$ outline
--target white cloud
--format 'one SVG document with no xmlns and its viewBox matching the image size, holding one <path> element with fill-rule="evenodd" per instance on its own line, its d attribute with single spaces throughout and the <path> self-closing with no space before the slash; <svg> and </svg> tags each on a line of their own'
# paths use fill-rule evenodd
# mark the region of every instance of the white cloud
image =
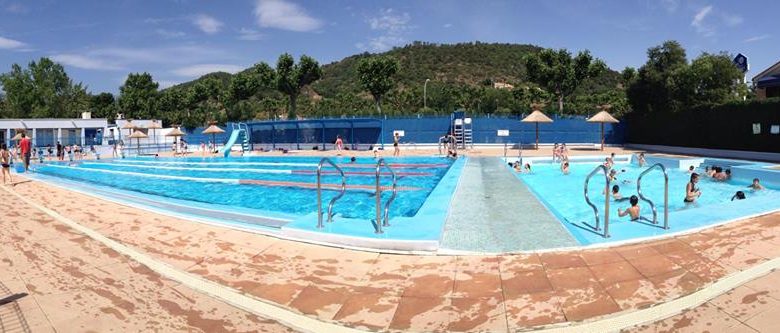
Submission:
<svg viewBox="0 0 780 333">
<path fill-rule="evenodd" d="M 738 15 L 728 14 L 729 13 L 725 13 L 721 14 L 721 16 L 722 20 L 729 26 L 735 26 L 740 24 L 744 21 L 742 17 Z"/>
<path fill-rule="evenodd" d="M 676 11 L 679 6 L 679 1 L 677 0 L 661 0 L 661 6 L 669 12 L 672 13 Z"/>
<path fill-rule="evenodd" d="M 197 64 L 199 65 L 194 65 L 178 68 L 170 72 L 175 75 L 183 77 L 198 77 L 209 73 L 216 72 L 222 72 L 235 73 L 244 69 L 244 67 L 236 65 L 224 64 Z"/>
<path fill-rule="evenodd" d="M 371 37 L 365 42 L 358 43 L 354 46 L 363 51 L 382 52 L 391 49 L 392 47 L 400 45 L 406 42 L 405 35 L 414 27 L 410 25 L 411 19 L 411 15 L 405 12 L 400 13 L 392 9 L 384 9 L 380 11 L 378 16 L 368 18 L 366 22 L 372 30 L 377 31 L 380 35 Z M 452 25 L 447 23 L 444 28 L 448 28 Z"/>
<path fill-rule="evenodd" d="M 122 70 L 125 68 L 116 64 L 109 63 L 101 59 L 75 54 L 56 54 L 51 56 L 53 61 L 77 68 L 97 70 Z"/>
<path fill-rule="evenodd" d="M 765 35 L 756 36 L 745 39 L 744 42 L 747 43 L 754 42 L 767 39 L 771 37 L 771 36 L 767 34 L 763 34 Z"/>
<path fill-rule="evenodd" d="M 210 34 L 214 34 L 220 31 L 224 24 L 220 21 L 210 16 L 204 14 L 200 14 L 193 18 L 193 22 L 199 29 L 205 33 Z"/>
<path fill-rule="evenodd" d="M 172 39 L 178 38 L 182 37 L 186 35 L 184 32 L 180 31 L 171 30 L 163 29 L 157 29 L 156 28 L 155 33 L 163 37 L 163 38 Z"/>
<path fill-rule="evenodd" d="M 697 11 L 690 25 L 695 28 L 697 32 L 705 36 L 710 36 L 714 34 L 714 30 L 709 26 L 704 23 L 704 19 L 710 14 L 713 8 L 712 6 L 706 6 Z"/>
<path fill-rule="evenodd" d="M 21 14 L 26 13 L 30 10 L 29 9 L 20 3 L 9 3 L 5 8 L 6 11 L 12 13 L 17 14 Z"/>
<path fill-rule="evenodd" d="M 453 25 L 451 23 L 447 23 L 443 25 L 443 28 L 451 28 Z"/>
<path fill-rule="evenodd" d="M 157 82 L 159 86 L 159 89 L 165 89 L 171 87 L 180 83 L 181 82 L 166 80 L 161 80 Z M 124 78 L 123 80 L 123 85 L 124 83 Z"/>
<path fill-rule="evenodd" d="M 257 0 L 254 12 L 258 25 L 263 27 L 302 32 L 314 31 L 322 27 L 322 21 L 311 16 L 299 5 L 283 0 Z"/>
<path fill-rule="evenodd" d="M 8 38 L 2 37 L 0 37 L 0 49 L 21 49 L 27 46 L 27 44 L 20 41 Z"/>
<path fill-rule="evenodd" d="M 261 40 L 264 36 L 263 34 L 258 31 L 252 29 L 242 28 L 241 28 L 239 32 L 239 37 L 237 38 L 241 40 L 254 41 Z"/>
</svg>

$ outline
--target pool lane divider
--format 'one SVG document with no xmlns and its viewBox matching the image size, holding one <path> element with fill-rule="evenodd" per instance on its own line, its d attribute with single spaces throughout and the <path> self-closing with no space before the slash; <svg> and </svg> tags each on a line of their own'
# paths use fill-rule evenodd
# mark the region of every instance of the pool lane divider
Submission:
<svg viewBox="0 0 780 333">
<path fill-rule="evenodd" d="M 102 165 L 154 169 L 170 170 L 191 171 L 218 172 L 239 172 L 256 173 L 279 174 L 300 174 L 307 175 L 316 174 L 316 170 L 268 169 L 242 168 L 214 168 L 192 167 L 179 167 L 169 166 L 147 165 L 130 165 L 122 163 L 107 163 L 85 162 L 81 165 L 93 165 L 98 166 Z M 399 176 L 432 176 L 435 174 L 428 172 L 395 172 Z M 345 175 L 366 176 L 374 176 L 376 172 L 362 171 L 345 171 Z M 338 171 L 322 171 L 322 174 L 328 175 L 339 174 Z M 387 172 L 382 172 L 381 176 L 390 176 L 391 174 Z"/>
<path fill-rule="evenodd" d="M 274 320 L 297 331 L 319 333 L 319 332 L 350 333 L 365 332 L 360 330 L 339 325 L 335 323 L 322 321 L 311 317 L 299 314 L 272 302 L 218 283 L 205 278 L 199 275 L 181 270 L 172 266 L 166 262 L 155 259 L 147 254 L 137 250 L 118 241 L 109 238 L 96 231 L 66 217 L 23 196 L 9 188 L 2 186 L 2 190 L 14 196 L 32 207 L 41 211 L 61 223 L 79 232 L 109 248 L 135 261 L 162 276 L 177 282 L 197 292 L 240 309 L 268 319 Z"/>
<path fill-rule="evenodd" d="M 101 169 L 91 168 L 87 169 L 69 166 L 49 164 L 48 167 L 76 170 L 85 170 L 104 173 L 124 175 L 139 177 L 156 178 L 160 179 L 193 181 L 245 185 L 255 185 L 285 187 L 295 187 L 299 188 L 316 189 L 317 187 L 316 183 L 280 181 L 245 179 L 204 178 L 140 173 L 135 172 Z M 347 184 L 346 190 L 357 190 L 372 191 L 376 189 L 375 185 L 369 185 Z M 322 184 L 322 188 L 326 190 L 341 190 L 341 184 Z M 423 189 L 418 187 L 398 186 L 397 191 L 416 191 Z M 386 186 L 381 188 L 383 191 L 392 190 L 392 187 Z"/>
<path fill-rule="evenodd" d="M 319 332 L 350 333 L 363 331 L 320 320 L 296 313 L 271 302 L 206 279 L 201 276 L 178 269 L 165 262 L 157 260 L 146 254 L 103 235 L 25 197 L 7 187 L 0 187 L 4 191 L 33 207 L 43 212 L 59 222 L 77 231 L 143 265 L 162 276 L 178 282 L 187 287 L 203 294 L 259 316 L 277 321 L 291 328 L 306 332 Z M 566 322 L 538 328 L 537 332 L 546 332 L 550 333 L 603 332 L 619 331 L 643 324 L 656 322 L 681 313 L 686 310 L 695 308 L 748 282 L 768 274 L 780 268 L 780 258 L 774 258 L 725 277 L 704 288 L 685 296 L 641 310 L 628 310 L 601 318 L 579 322 Z"/>
<path fill-rule="evenodd" d="M 317 167 L 319 163 L 285 162 L 207 162 L 168 161 L 117 160 L 113 160 L 113 162 L 120 162 L 126 164 L 163 164 L 186 165 L 233 165 L 256 166 L 302 166 Z M 388 165 L 393 168 L 445 168 L 449 167 L 449 164 L 443 163 L 392 163 Z M 349 168 L 375 168 L 376 164 L 350 163 L 342 163 L 338 166 Z"/>
</svg>

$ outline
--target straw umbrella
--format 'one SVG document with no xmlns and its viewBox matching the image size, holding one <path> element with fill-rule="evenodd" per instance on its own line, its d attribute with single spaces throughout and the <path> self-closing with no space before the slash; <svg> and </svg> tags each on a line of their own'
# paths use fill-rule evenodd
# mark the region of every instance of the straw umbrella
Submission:
<svg viewBox="0 0 780 333">
<path fill-rule="evenodd" d="M 162 127 L 160 123 L 156 120 L 152 120 L 150 124 L 147 125 L 147 129 L 153 130 L 152 131 L 152 135 L 154 138 L 154 142 L 157 147 L 157 151 L 159 152 L 159 149 L 157 137 L 155 134 L 157 129 L 161 129 Z"/>
<path fill-rule="evenodd" d="M 532 108 L 535 110 L 529 115 L 520 121 L 523 122 L 531 122 L 535 123 L 536 127 L 536 144 L 535 149 L 539 150 L 538 149 L 539 139 L 539 123 L 551 123 L 554 121 L 545 115 L 545 114 L 538 110 L 539 106 L 537 105 L 532 105 Z"/>
<path fill-rule="evenodd" d="M 219 128 L 216 124 L 216 122 L 210 122 L 210 126 L 203 131 L 202 134 L 211 134 L 212 136 L 212 141 L 214 145 L 214 149 L 216 152 L 216 142 L 215 138 L 216 134 L 220 134 L 225 132 L 223 129 Z"/>
<path fill-rule="evenodd" d="M 130 119 L 120 128 L 123 129 L 127 129 L 128 131 L 128 136 L 132 135 L 133 131 L 138 127 L 136 125 L 132 123 L 132 119 Z"/>
<path fill-rule="evenodd" d="M 587 118 L 587 122 L 596 122 L 600 123 L 601 131 L 601 150 L 604 151 L 604 123 L 618 123 L 619 121 L 606 111 L 612 106 L 607 104 L 608 105 L 599 106 L 599 109 L 603 109 L 599 113 L 588 119 Z"/>
<path fill-rule="evenodd" d="M 174 144 L 176 147 L 177 143 L 177 138 L 185 135 L 185 133 L 180 130 L 179 127 L 174 125 L 172 130 L 164 136 L 169 137 L 173 137 L 174 139 Z M 175 155 L 175 150 L 174 153 Z"/>
<path fill-rule="evenodd" d="M 138 130 L 134 131 L 129 137 L 130 139 L 135 138 L 137 139 L 137 143 L 138 155 L 140 155 L 140 139 L 143 138 L 148 138 L 148 135 Z"/>
</svg>

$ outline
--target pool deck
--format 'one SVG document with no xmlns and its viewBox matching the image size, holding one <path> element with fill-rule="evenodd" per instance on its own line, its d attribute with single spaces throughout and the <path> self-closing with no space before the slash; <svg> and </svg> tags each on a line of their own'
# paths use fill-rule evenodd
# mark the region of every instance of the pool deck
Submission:
<svg viewBox="0 0 780 333">
<path fill-rule="evenodd" d="M 442 238 L 441 250 L 457 249 L 461 251 L 469 251 L 489 253 L 497 253 L 577 246 L 578 244 L 565 228 L 535 197 L 525 185 L 511 173 L 501 160 L 495 157 L 473 157 L 468 160 L 461 176 L 461 181 L 453 196 L 451 210 L 447 218 Z"/>
<path fill-rule="evenodd" d="M 161 275 L 157 271 L 113 251 L 105 243 L 66 226 L 65 219 L 145 255 L 172 271 L 192 274 L 267 303 L 284 312 L 337 325 L 375 331 L 511 331 L 606 322 L 618 315 L 647 311 L 689 296 L 695 296 L 734 276 L 752 272 L 755 267 L 775 263 L 780 256 L 780 214 L 767 215 L 667 239 L 600 249 L 505 255 L 461 256 L 402 255 L 356 251 L 301 243 L 183 220 L 113 203 L 33 181 L 0 188 L 3 227 L 0 232 L 0 268 L 14 273 L 0 276 L 2 293 L 29 293 L 18 301 L 0 306 L 2 322 L 24 322 L 35 331 L 143 330 L 241 331 L 252 329 L 275 332 L 288 330 L 251 307 L 239 309 Z M 663 330 L 670 325 L 697 332 L 702 326 L 717 332 L 724 312 L 741 323 L 746 331 L 774 332 L 780 324 L 776 282 L 760 284 L 760 278 L 734 291 L 715 298 L 679 318 L 673 317 L 635 330 Z M 741 294 L 752 289 L 762 295 Z"/>
</svg>

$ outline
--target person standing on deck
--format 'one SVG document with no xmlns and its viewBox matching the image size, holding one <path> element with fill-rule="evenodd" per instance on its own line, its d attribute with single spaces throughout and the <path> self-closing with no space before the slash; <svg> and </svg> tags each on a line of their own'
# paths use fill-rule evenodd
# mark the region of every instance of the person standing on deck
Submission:
<svg viewBox="0 0 780 333">
<path fill-rule="evenodd" d="M 340 155 L 342 150 L 343 150 L 343 141 L 340 135 L 337 135 L 335 142 L 335 146 L 337 151 L 337 155 Z"/>
<path fill-rule="evenodd" d="M 31 143 L 24 133 L 22 133 L 21 136 L 21 140 L 19 144 L 22 156 L 22 158 L 24 166 L 24 170 L 26 173 L 29 169 L 30 160 L 31 156 Z"/>
<path fill-rule="evenodd" d="M 394 135 L 393 139 L 394 143 L 393 144 L 394 148 L 394 152 L 393 156 L 400 156 L 400 149 L 399 144 L 400 138 L 399 133 L 396 132 Z"/>
<path fill-rule="evenodd" d="M 9 180 L 8 184 L 12 184 L 13 182 L 10 171 L 11 155 L 7 148 L 7 146 L 4 142 L 0 146 L 0 166 L 2 166 L 3 184 L 6 184 L 6 174 Z"/>
</svg>

